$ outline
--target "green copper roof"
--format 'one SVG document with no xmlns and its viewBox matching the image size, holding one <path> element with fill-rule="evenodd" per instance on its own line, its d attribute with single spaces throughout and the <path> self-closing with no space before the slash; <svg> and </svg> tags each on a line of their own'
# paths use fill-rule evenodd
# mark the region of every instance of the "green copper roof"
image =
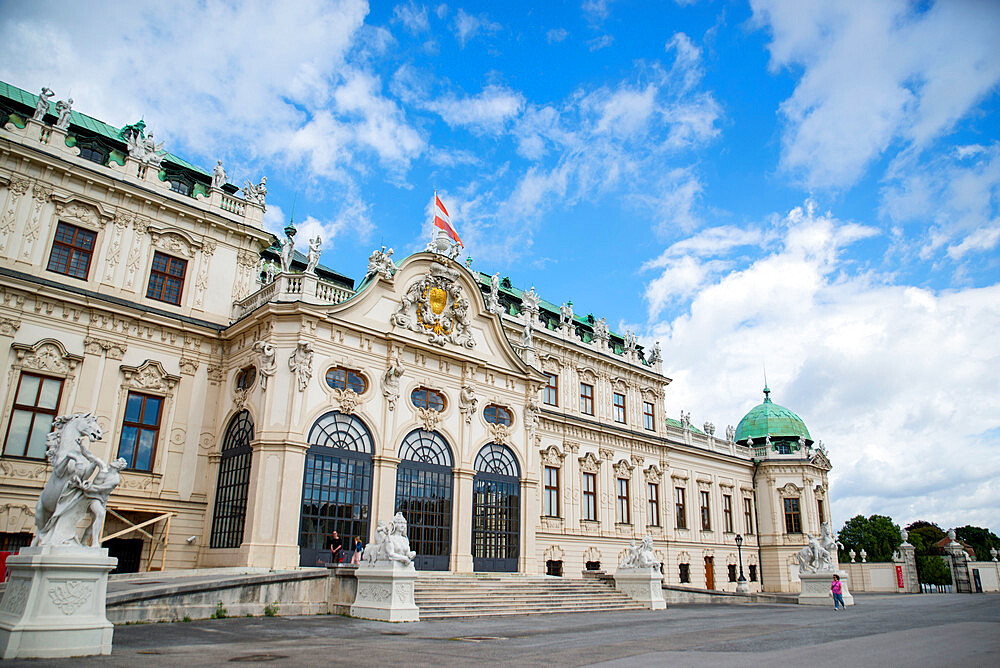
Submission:
<svg viewBox="0 0 1000 668">
<path fill-rule="evenodd" d="M 771 390 L 765 386 L 764 390 L 765 398 L 763 402 L 749 411 L 740 422 L 736 428 L 734 440 L 738 443 L 745 444 L 748 438 L 753 438 L 755 445 L 762 445 L 767 435 L 773 438 L 782 437 L 795 438 L 802 437 L 809 443 L 813 442 L 806 426 L 800 417 L 792 411 L 771 401 L 769 395 Z"/>
</svg>

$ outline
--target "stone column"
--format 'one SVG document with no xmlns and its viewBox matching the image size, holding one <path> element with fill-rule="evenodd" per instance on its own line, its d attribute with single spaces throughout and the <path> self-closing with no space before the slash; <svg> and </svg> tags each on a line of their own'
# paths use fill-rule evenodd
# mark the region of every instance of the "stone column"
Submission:
<svg viewBox="0 0 1000 668">
<path fill-rule="evenodd" d="M 537 493 L 539 484 L 537 480 L 523 479 L 520 481 L 522 502 L 520 536 L 522 543 L 518 570 L 522 573 L 539 574 L 535 543 L 536 528 L 539 524 L 540 512 Z"/>
<path fill-rule="evenodd" d="M 454 469 L 454 480 L 452 514 L 452 532 L 451 555 L 449 568 L 453 572 L 474 572 L 474 565 L 472 551 L 472 528 L 474 484 L 475 470 Z"/>
<path fill-rule="evenodd" d="M 955 593 L 971 593 L 972 589 L 969 569 L 965 551 L 961 544 L 954 541 L 944 548 L 945 553 L 951 557 L 951 567 L 953 584 Z"/>
<path fill-rule="evenodd" d="M 920 588 L 916 564 L 915 547 L 907 542 L 905 542 L 898 547 L 903 561 L 904 591 L 908 593 L 920 593 Z"/>
<path fill-rule="evenodd" d="M 373 458 L 374 466 L 372 488 L 371 518 L 392 518 L 395 513 L 395 500 L 396 478 L 397 469 L 400 459 L 396 457 L 386 456 L 376 456 Z M 370 521 L 368 541 L 373 539 L 376 522 Z"/>
<path fill-rule="evenodd" d="M 241 548 L 245 556 L 243 561 L 247 566 L 280 569 L 296 568 L 299 564 L 299 529 L 304 462 L 308 444 L 302 441 L 277 442 L 256 440 L 252 444 L 251 480 L 248 495 L 245 541 Z"/>
<path fill-rule="evenodd" d="M 599 453 L 601 460 L 600 472 L 598 476 L 598 495 L 597 500 L 601 531 L 609 535 L 616 535 L 615 524 L 617 520 L 615 502 L 616 495 L 614 473 L 614 451 L 608 448 L 600 448 Z"/>
</svg>

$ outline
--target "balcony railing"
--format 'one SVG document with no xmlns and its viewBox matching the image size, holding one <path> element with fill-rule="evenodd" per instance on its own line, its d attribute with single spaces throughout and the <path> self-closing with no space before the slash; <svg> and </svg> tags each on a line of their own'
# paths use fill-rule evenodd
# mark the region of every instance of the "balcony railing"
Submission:
<svg viewBox="0 0 1000 668">
<path fill-rule="evenodd" d="M 292 273 L 277 274 L 272 282 L 265 284 L 255 292 L 233 303 L 233 320 L 239 319 L 268 302 L 293 302 L 300 301 L 313 304 L 337 304 L 351 297 L 353 292 L 339 285 L 324 280 L 312 274 Z"/>
</svg>

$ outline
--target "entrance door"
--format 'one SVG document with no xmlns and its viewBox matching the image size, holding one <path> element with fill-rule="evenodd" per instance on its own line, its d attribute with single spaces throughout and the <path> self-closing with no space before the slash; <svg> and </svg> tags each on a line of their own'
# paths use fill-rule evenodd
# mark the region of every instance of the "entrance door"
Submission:
<svg viewBox="0 0 1000 668">
<path fill-rule="evenodd" d="M 141 538 L 135 539 L 115 538 L 104 542 L 103 541 L 102 546 L 108 549 L 109 556 L 119 559 L 117 565 L 111 574 L 128 573 L 136 573 L 140 571 L 141 563 L 141 557 L 143 549 L 143 541 Z"/>
<path fill-rule="evenodd" d="M 511 451 L 503 445 L 493 443 L 485 446 L 477 456 L 475 463 L 477 473 L 474 479 L 473 494 L 473 514 L 472 551 L 474 571 L 514 572 L 518 571 L 520 522 L 520 487 L 519 470 L 516 459 Z"/>
<path fill-rule="evenodd" d="M 369 430 L 357 417 L 333 411 L 319 418 L 310 431 L 309 440 L 311 446 L 305 458 L 300 526 L 300 566 L 323 565 L 331 560 L 331 552 L 325 548 L 335 530 L 343 543 L 342 558 L 352 549 L 354 539 L 360 537 L 364 543 L 368 540 L 373 465 L 372 461 L 373 443 Z"/>
<path fill-rule="evenodd" d="M 413 564 L 417 570 L 448 570 L 450 557 L 452 513 L 452 459 L 450 447 L 440 434 L 418 429 L 404 437 L 400 452 L 401 460 L 397 468 L 395 511 L 401 512 L 407 521 L 410 546 L 417 554 Z"/>
<path fill-rule="evenodd" d="M 704 559 L 706 579 L 706 589 L 715 590 L 714 571 L 714 557 L 706 556 Z"/>
</svg>

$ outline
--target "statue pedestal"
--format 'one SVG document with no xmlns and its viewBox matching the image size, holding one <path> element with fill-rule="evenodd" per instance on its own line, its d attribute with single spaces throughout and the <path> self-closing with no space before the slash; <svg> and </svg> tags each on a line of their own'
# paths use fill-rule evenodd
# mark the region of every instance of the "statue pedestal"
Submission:
<svg viewBox="0 0 1000 668">
<path fill-rule="evenodd" d="M 854 605 L 854 600 L 849 591 L 848 574 L 843 571 L 822 571 L 815 573 L 800 573 L 801 589 L 798 599 L 798 603 L 804 605 L 833 605 L 833 601 L 830 587 L 833 580 L 833 574 L 840 575 L 843 599 L 846 606 Z"/>
<path fill-rule="evenodd" d="M 398 622 L 419 621 L 419 610 L 414 601 L 414 587 L 417 574 L 413 565 L 404 566 L 394 561 L 378 561 L 373 566 L 363 562 L 355 572 L 357 583 L 356 599 L 350 610 L 350 616 L 381 621 Z"/>
<path fill-rule="evenodd" d="M 0 607 L 0 658 L 56 658 L 111 654 L 113 625 L 108 621 L 105 610 L 108 573 L 117 565 L 117 559 L 108 557 L 108 549 L 68 546 L 36 546 L 23 548 L 6 562 L 10 575 Z"/>
<path fill-rule="evenodd" d="M 614 577 L 616 589 L 624 593 L 634 600 L 654 610 L 665 609 L 666 605 L 662 589 L 662 576 L 657 568 L 619 568 L 615 573 Z"/>
</svg>

